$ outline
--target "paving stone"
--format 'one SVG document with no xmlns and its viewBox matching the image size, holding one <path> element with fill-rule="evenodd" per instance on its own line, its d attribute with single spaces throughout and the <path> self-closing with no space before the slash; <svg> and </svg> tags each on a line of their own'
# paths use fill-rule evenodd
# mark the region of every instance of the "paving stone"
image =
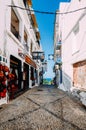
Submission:
<svg viewBox="0 0 86 130">
<path fill-rule="evenodd" d="M 86 110 L 81 104 L 81 103 L 69 94 L 58 89 L 57 88 L 46 86 L 47 87 L 43 87 L 35 88 L 31 89 L 15 99 L 8 104 L 3 106 L 1 106 L 0 113 L 0 130 L 86 130 Z"/>
<path fill-rule="evenodd" d="M 83 128 L 81 129 L 86 130 L 86 110 L 82 108 L 85 108 L 79 104 L 74 102 L 73 100 L 68 97 L 66 97 L 62 100 L 63 104 L 62 102 L 63 108 L 63 115 L 64 119 L 78 126 L 80 127 L 78 128 Z"/>
</svg>

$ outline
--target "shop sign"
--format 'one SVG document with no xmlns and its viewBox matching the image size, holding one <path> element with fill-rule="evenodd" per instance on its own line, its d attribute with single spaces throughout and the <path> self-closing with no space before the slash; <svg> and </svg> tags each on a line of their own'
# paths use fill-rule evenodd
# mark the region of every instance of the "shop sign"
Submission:
<svg viewBox="0 0 86 130">
<path fill-rule="evenodd" d="M 35 68 L 36 68 L 36 65 L 34 61 L 31 60 L 33 59 L 31 59 L 27 56 L 25 56 L 25 62 L 26 62 Z"/>
</svg>

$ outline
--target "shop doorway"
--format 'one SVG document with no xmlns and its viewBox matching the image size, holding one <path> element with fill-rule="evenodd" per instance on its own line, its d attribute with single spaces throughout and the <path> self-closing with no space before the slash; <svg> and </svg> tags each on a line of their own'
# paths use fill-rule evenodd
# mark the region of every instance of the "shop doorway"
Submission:
<svg viewBox="0 0 86 130">
<path fill-rule="evenodd" d="M 15 75 L 14 81 L 13 79 L 12 82 L 18 89 L 16 90 L 21 90 L 21 84 L 22 80 L 21 71 L 21 61 L 17 58 L 11 55 L 10 58 L 10 72 Z"/>
<path fill-rule="evenodd" d="M 29 88 L 29 64 L 28 66 L 25 62 L 23 66 L 24 67 L 23 70 L 23 89 L 25 90 Z"/>
<path fill-rule="evenodd" d="M 35 68 L 35 78 L 37 84 L 38 82 L 38 72 Z"/>
<path fill-rule="evenodd" d="M 32 86 L 36 85 L 35 84 L 35 72 L 33 67 L 31 65 L 31 74 Z"/>
</svg>

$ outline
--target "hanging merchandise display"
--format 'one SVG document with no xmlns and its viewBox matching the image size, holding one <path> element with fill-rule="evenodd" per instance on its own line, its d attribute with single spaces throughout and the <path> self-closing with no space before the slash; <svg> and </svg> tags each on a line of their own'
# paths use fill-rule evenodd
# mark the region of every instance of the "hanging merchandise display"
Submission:
<svg viewBox="0 0 86 130">
<path fill-rule="evenodd" d="M 13 80 L 14 76 L 14 75 L 10 73 L 9 68 L 7 66 L 0 64 L 0 99 L 6 97 L 7 90 L 8 90 L 7 82 L 10 82 L 12 78 Z"/>
</svg>

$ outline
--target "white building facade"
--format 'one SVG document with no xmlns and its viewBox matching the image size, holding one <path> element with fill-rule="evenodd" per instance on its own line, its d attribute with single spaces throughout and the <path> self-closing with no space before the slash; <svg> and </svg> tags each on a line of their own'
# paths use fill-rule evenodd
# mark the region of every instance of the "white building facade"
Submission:
<svg viewBox="0 0 86 130">
<path fill-rule="evenodd" d="M 40 76 L 39 74 L 42 69 L 41 70 L 42 64 L 43 63 L 39 60 L 37 61 L 33 60 L 33 56 L 32 55 L 34 51 L 42 51 L 42 48 L 40 44 L 40 35 L 34 12 L 32 8 L 32 1 L 30 0 L 4 0 L 6 1 L 1 0 L 0 5 L 0 14 L 1 18 L 0 23 L 0 78 L 1 82 L 0 87 L 1 87 L 0 92 L 0 104 L 4 103 L 5 100 L 5 104 L 9 99 L 9 97 L 12 98 L 14 98 L 14 93 L 21 92 L 19 91 L 24 91 L 35 86 L 35 85 L 39 85 L 41 81 L 40 80 Z M 4 69 L 4 66 L 7 67 L 7 69 Z M 29 10 L 22 10 L 25 8 Z M 18 8 L 20 7 L 24 8 L 22 9 Z M 5 76 L 5 80 L 3 80 L 3 76 L 4 78 Z M 3 84 L 2 80 L 3 81 L 5 82 Z M 4 93 L 4 89 L 5 87 L 5 91 Z"/>
<path fill-rule="evenodd" d="M 86 7 L 86 1 L 84 0 L 71 0 L 71 2 L 67 3 L 61 3 L 60 6 L 59 13 L 60 11 L 59 18 L 59 27 L 58 27 L 61 32 L 62 36 L 62 47 L 61 51 L 62 57 L 62 74 L 63 84 L 65 88 L 66 91 L 70 91 L 70 90 L 72 86 L 80 90 L 86 90 L 86 30 L 85 26 L 86 22 L 86 9 L 83 7 Z"/>
<path fill-rule="evenodd" d="M 62 33 L 59 26 L 60 25 L 59 22 L 59 17 L 58 13 L 59 15 L 59 10 L 57 10 L 56 13 L 55 21 L 54 32 L 54 59 L 55 63 L 54 68 L 55 76 L 54 81 L 57 86 L 59 86 L 62 82 L 62 52 L 61 54 L 62 46 Z"/>
</svg>

